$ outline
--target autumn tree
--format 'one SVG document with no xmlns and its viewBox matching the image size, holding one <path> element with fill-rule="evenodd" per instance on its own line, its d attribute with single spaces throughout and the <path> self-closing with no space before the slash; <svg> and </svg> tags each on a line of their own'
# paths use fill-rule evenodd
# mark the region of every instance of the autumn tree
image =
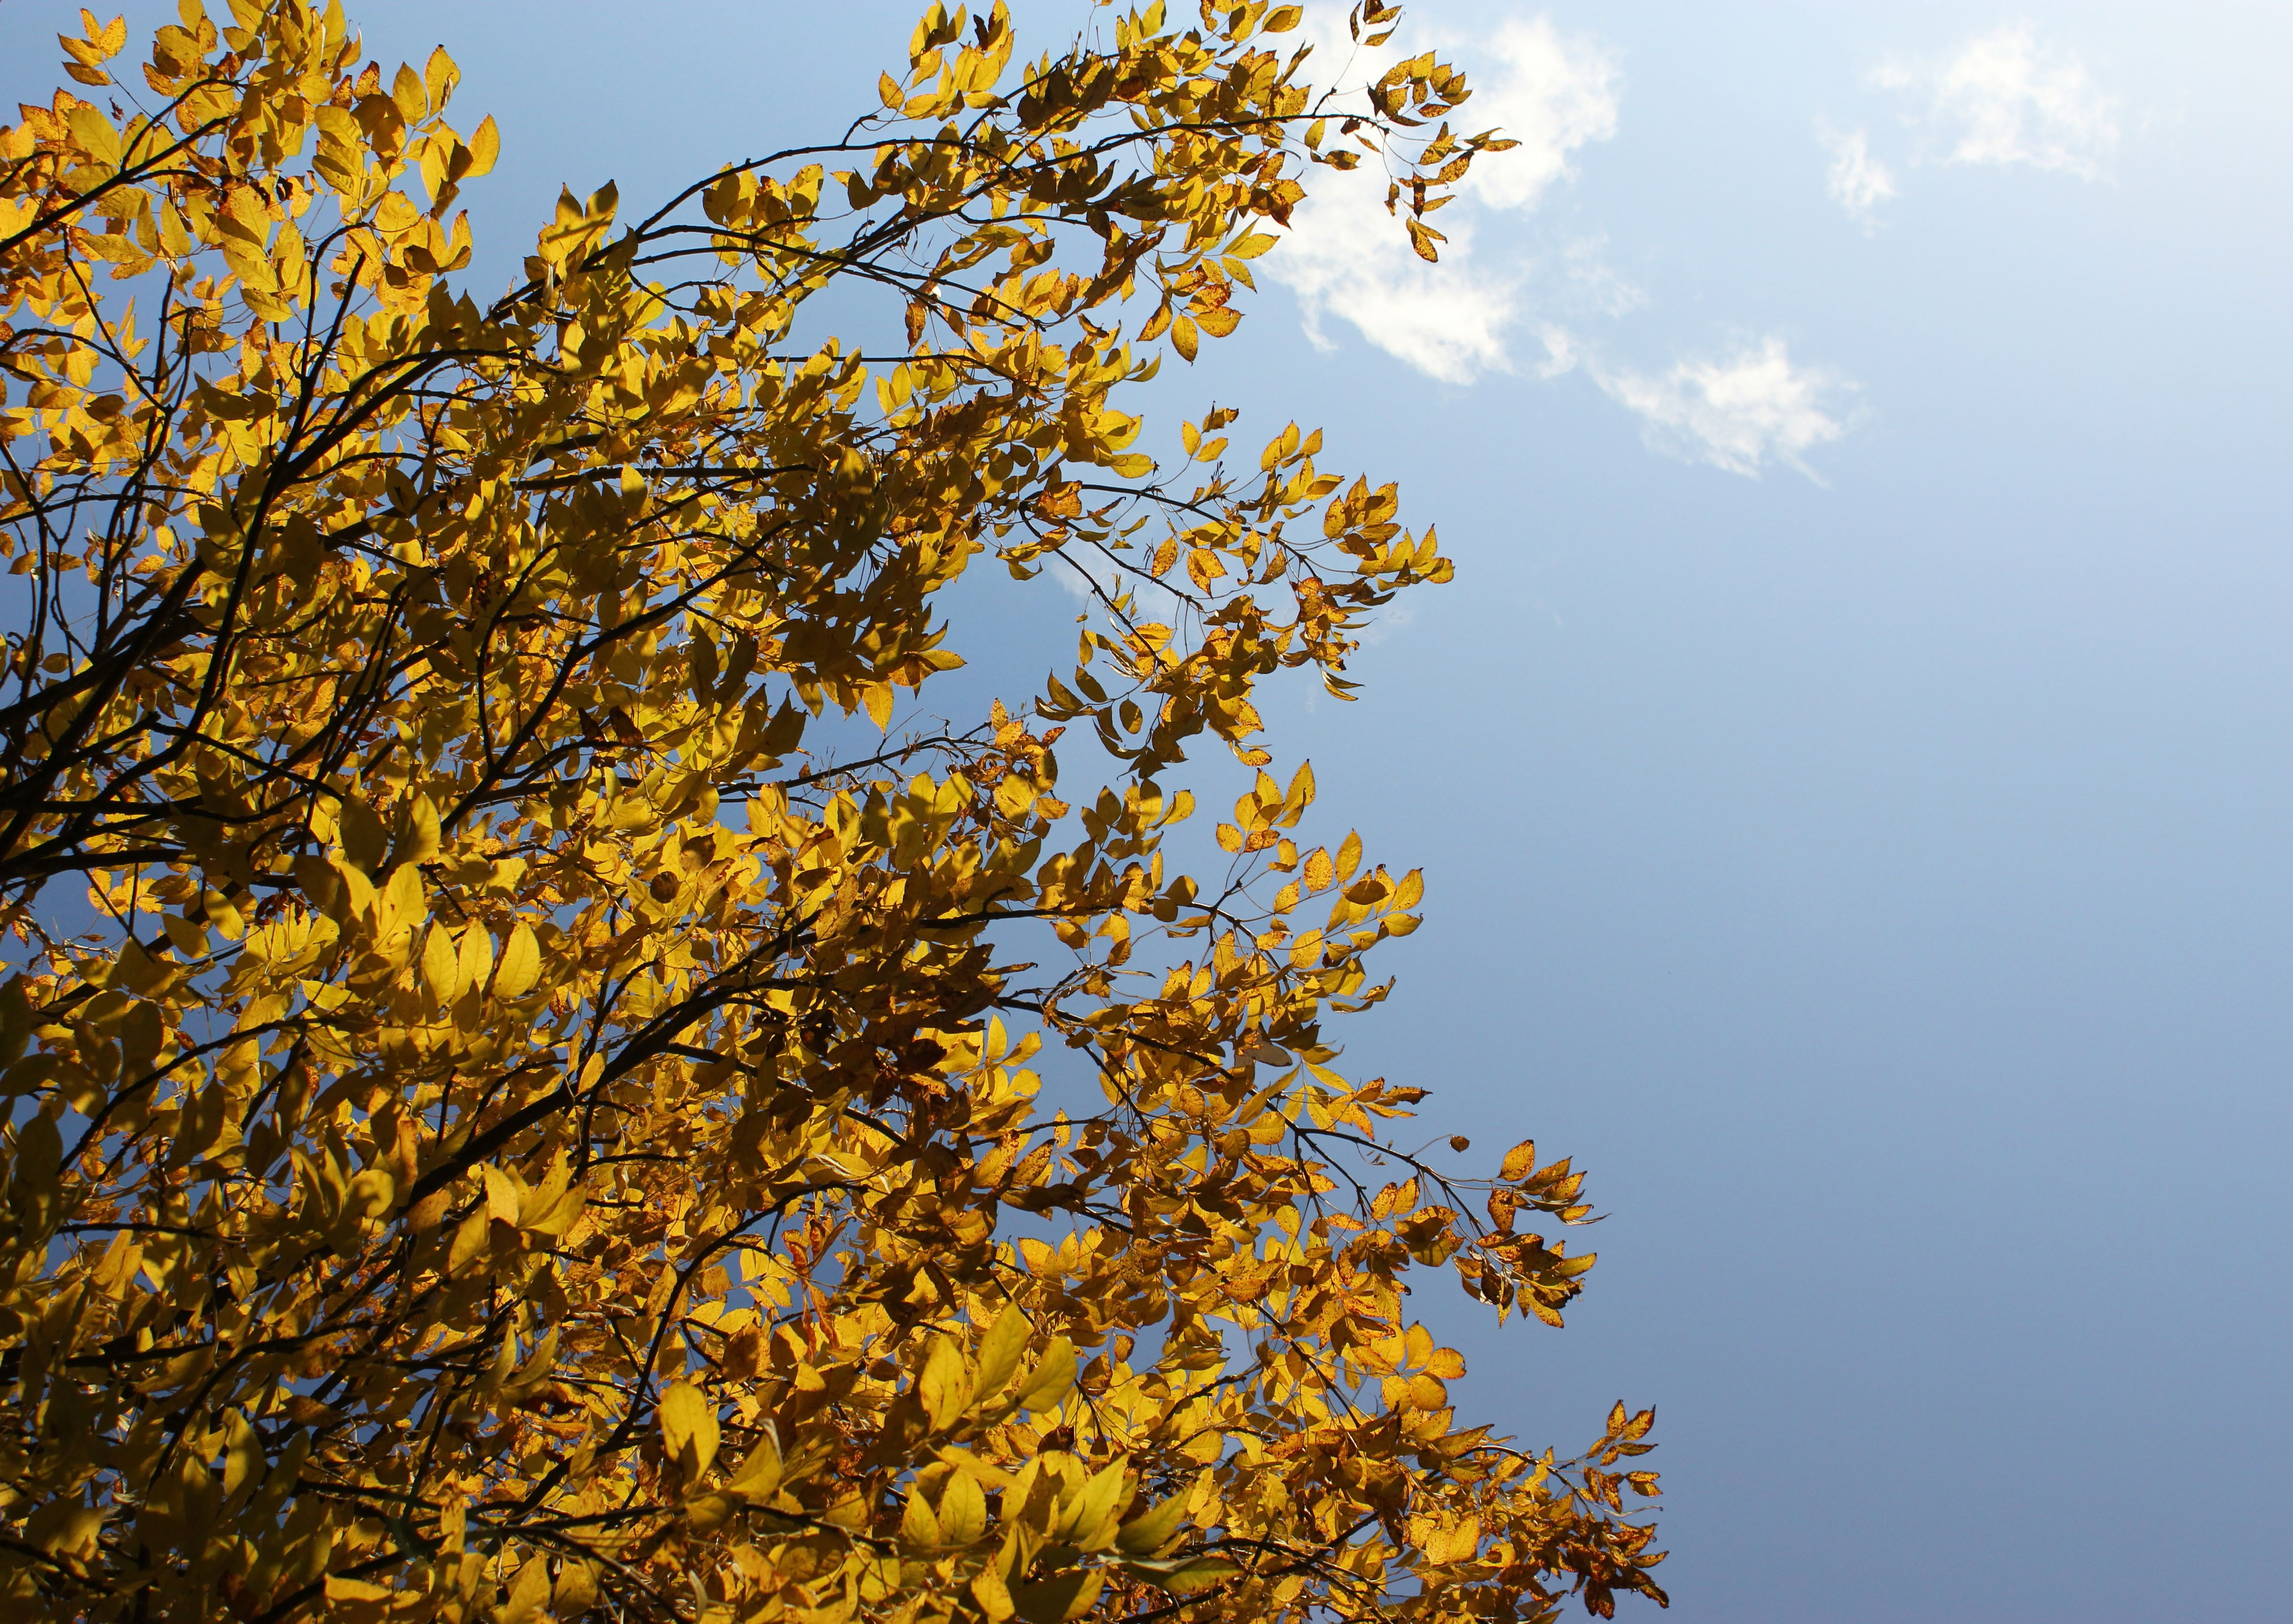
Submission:
<svg viewBox="0 0 2293 1624">
<path fill-rule="evenodd" d="M 459 193 L 496 159 L 496 126 L 448 122 L 457 69 L 366 63 L 337 4 L 230 0 L 230 27 L 190 0 L 132 70 L 119 20 L 63 39 L 71 88 L 0 134 L 0 551 L 11 562 L 0 728 L 0 1596 L 14 1619 L 304 1620 L 1537 1620 L 1656 1588 L 1649 1532 L 1624 1512 L 1650 1418 L 1617 1408 L 1590 1452 L 1564 1459 L 1459 1421 L 1445 1386 L 1463 1372 L 1404 1301 L 1411 1272 L 1449 1271 L 1493 1312 L 1556 1323 L 1592 1259 L 1537 1231 L 1584 1220 L 1580 1176 L 1520 1144 L 1485 1180 L 1444 1176 L 1394 1140 L 1420 1090 L 1341 1074 L 1331 1019 L 1382 1000 L 1365 957 L 1414 925 L 1421 885 L 1319 820 L 1311 772 L 1262 743 L 1257 684 L 1296 669 L 1340 691 L 1357 629 L 1397 590 L 1449 577 L 1432 532 L 1401 529 L 1394 489 L 1325 473 L 1295 424 L 1236 455 L 1215 410 L 1158 462 L 1119 400 L 1162 360 L 1222 335 L 1317 166 L 1384 166 L 1397 223 L 1430 259 L 1445 189 L 1505 143 L 1451 130 L 1463 80 L 1420 56 L 1349 100 L 1309 87 L 1295 6 L 1098 13 L 1074 46 L 1023 62 L 1006 13 L 928 12 L 874 112 L 841 141 L 728 164 L 632 219 L 612 190 L 562 198 L 513 288 L 488 302 L 456 281 L 473 249 Z M 935 600 L 986 562 L 1022 578 L 1072 568 L 1100 595 L 1071 668 L 960 724 L 895 702 L 960 665 Z M 1197 878 L 1178 870 L 1187 752 L 1215 745 L 1257 771 Z M 814 343 L 799 319 L 847 286 L 884 301 L 884 331 Z M 1105 787 L 1067 788 L 1054 746 L 1074 731 Z"/>
</svg>

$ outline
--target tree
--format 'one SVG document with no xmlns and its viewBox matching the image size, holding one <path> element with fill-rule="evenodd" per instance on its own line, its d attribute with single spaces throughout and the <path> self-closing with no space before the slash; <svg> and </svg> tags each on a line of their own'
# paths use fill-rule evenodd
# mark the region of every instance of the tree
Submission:
<svg viewBox="0 0 2293 1624">
<path fill-rule="evenodd" d="M 1556 1324 L 1591 1262 L 1519 1221 L 1583 1222 L 1582 1176 L 1520 1144 L 1487 1181 L 1446 1176 L 1391 1140 L 1420 1090 L 1340 1076 L 1326 1020 L 1380 1002 L 1365 955 L 1414 925 L 1420 879 L 1371 862 L 1356 836 L 1305 848 L 1312 772 L 1268 773 L 1255 684 L 1302 667 L 1338 691 L 1356 630 L 1396 589 L 1449 576 L 1432 534 L 1399 527 L 1395 490 L 1325 473 L 1294 424 L 1234 472 L 1219 410 L 1186 426 L 1175 467 L 1140 451 L 1117 390 L 1223 335 L 1310 166 L 1386 162 L 1403 230 L 1432 258 L 1426 214 L 1495 139 L 1450 133 L 1463 80 L 1421 56 L 1345 104 L 1266 42 L 1300 20 L 1256 0 L 1181 29 L 1156 4 L 1022 67 L 1006 14 L 927 13 L 879 110 L 841 141 L 724 166 L 631 224 L 611 189 L 560 202 L 515 289 L 483 305 L 449 280 L 472 254 L 458 190 L 494 162 L 496 129 L 446 123 L 457 69 L 365 66 L 337 5 L 232 0 L 227 28 L 187 0 L 131 85 L 121 20 L 63 39 L 73 91 L 0 134 L 0 543 L 14 570 L 0 729 L 0 904 L 14 963 L 1 995 L 0 1591 L 20 1615 L 94 1620 L 1104 1620 L 1535 1619 L 1655 1587 L 1649 1530 L 1623 1514 L 1651 1416 L 1616 1409 L 1587 1456 L 1528 1453 L 1455 1418 L 1444 1386 L 1463 1366 L 1405 1311 L 1405 1275 L 1447 1264 L 1479 1300 Z M 1101 599 L 1070 674 L 973 726 L 893 723 L 895 696 L 957 667 L 935 598 L 989 553 L 1019 578 L 1081 563 Z M 1163 860 L 1194 799 L 1165 780 L 1207 736 L 1260 771 L 1216 836 L 1231 869 L 1205 884 Z M 881 352 L 798 336 L 823 292 L 856 286 L 893 302 Z M 1053 745 L 1082 723 L 1114 782 L 1068 802 Z"/>
</svg>

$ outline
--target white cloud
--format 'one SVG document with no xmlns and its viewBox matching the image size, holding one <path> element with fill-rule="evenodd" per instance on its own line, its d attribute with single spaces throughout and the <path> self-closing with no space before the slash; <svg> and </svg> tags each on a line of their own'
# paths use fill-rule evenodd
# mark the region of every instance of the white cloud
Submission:
<svg viewBox="0 0 2293 1624">
<path fill-rule="evenodd" d="M 1649 298 L 1644 290 L 1619 276 L 1604 260 L 1605 234 L 1576 240 L 1568 245 L 1562 255 L 1561 281 L 1550 290 L 1546 301 L 1577 313 L 1591 313 L 1614 318 L 1647 305 Z"/>
<path fill-rule="evenodd" d="M 1299 294 L 1309 337 L 1320 348 L 1336 347 L 1324 323 L 1330 315 L 1350 323 L 1375 345 L 1437 379 L 1457 384 L 1507 365 L 1505 333 L 1518 314 L 1519 277 L 1487 274 L 1471 263 L 1472 222 L 1454 206 L 1431 218 L 1450 238 L 1438 265 L 1426 263 L 1408 246 L 1401 222 L 1385 211 L 1383 177 L 1324 172 L 1318 189 L 1298 211 L 1287 238 L 1268 263 L 1269 272 Z"/>
<path fill-rule="evenodd" d="M 1565 328 L 1548 322 L 1540 328 L 1539 336 L 1546 355 L 1535 368 L 1536 376 L 1548 380 L 1564 376 L 1576 368 L 1581 360 L 1575 336 Z"/>
<path fill-rule="evenodd" d="M 1827 189 L 1830 197 L 1869 229 L 1874 224 L 1876 205 L 1897 195 L 1893 176 L 1888 166 L 1870 155 L 1866 131 L 1841 132 L 1824 127 L 1819 129 L 1819 136 L 1832 157 L 1827 177 Z"/>
<path fill-rule="evenodd" d="M 1949 132 L 1949 163 L 2002 166 L 2023 165 L 2092 179 L 2118 140 L 2117 101 L 2096 85 L 2082 62 L 2066 53 L 2041 45 L 2032 24 L 2014 23 L 1973 37 L 1940 64 L 1890 63 L 1873 77 L 1881 86 L 1917 93 L 1930 99 L 1929 117 Z"/>
<path fill-rule="evenodd" d="M 1601 391 L 1639 416 L 1653 448 L 1751 477 L 1778 463 L 1815 477 L 1805 453 L 1845 433 L 1849 424 L 1835 400 L 1853 385 L 1824 368 L 1795 365 L 1779 337 L 1742 346 L 1719 359 L 1687 359 L 1654 376 L 1606 364 L 1583 327 L 1646 304 L 1647 295 L 1608 267 L 1602 237 L 1545 233 L 1538 252 L 1521 246 L 1498 256 L 1487 245 L 1527 235 L 1513 224 L 1572 175 L 1579 152 L 1616 133 L 1621 75 L 1613 52 L 1591 37 L 1561 34 L 1546 18 L 1516 19 L 1468 40 L 1423 31 L 1373 53 L 1358 48 L 1326 12 L 1309 22 L 1323 79 L 1357 87 L 1400 53 L 1434 49 L 1465 70 L 1476 93 L 1450 122 L 1461 132 L 1498 128 L 1521 144 L 1476 164 L 1453 202 L 1427 221 L 1447 235 L 1438 266 L 1419 260 L 1385 204 L 1388 179 L 1373 159 L 1351 174 L 1317 169 L 1284 242 L 1263 264 L 1300 296 L 1308 335 L 1317 346 L 1333 348 L 1333 323 L 1349 323 L 1372 343 L 1433 377 L 1462 384 L 1487 371 L 1514 371 L 1513 343 L 1523 335 L 1540 354 L 1519 368 L 1549 380 L 1582 368 Z M 1892 192 L 1892 179 L 1857 134 L 1843 202 L 1865 212 Z"/>
<path fill-rule="evenodd" d="M 1268 272 L 1299 294 L 1312 342 L 1333 348 L 1327 318 L 1348 321 L 1373 343 L 1437 379 L 1462 384 L 1485 371 L 1510 369 L 1507 336 L 1522 314 L 1530 265 L 1525 255 L 1495 271 L 1475 260 L 1476 223 L 1489 210 L 1527 212 L 1571 171 L 1572 154 L 1590 141 L 1608 139 L 1616 131 L 1620 74 L 1612 54 L 1590 38 L 1564 36 L 1541 17 L 1510 20 L 1486 36 L 1469 41 L 1419 31 L 1408 43 L 1413 50 L 1437 49 L 1464 69 L 1475 93 L 1451 122 L 1461 130 L 1500 129 L 1520 145 L 1476 162 L 1454 201 L 1425 222 L 1446 235 L 1438 266 L 1422 262 L 1408 246 L 1401 222 L 1385 212 L 1386 176 L 1372 158 L 1351 175 L 1317 169 L 1283 245 L 1267 262 Z M 1315 68 L 1351 85 L 1374 77 L 1400 48 L 1398 42 L 1373 52 L 1357 50 L 1344 32 L 1326 22 L 1317 34 Z M 1568 282 L 1625 309 L 1638 295 L 1584 257 L 1581 246 L 1569 253 Z"/>
<path fill-rule="evenodd" d="M 1620 90 L 1620 69 L 1613 55 L 1598 42 L 1584 36 L 1562 36 L 1546 18 L 1509 21 L 1485 41 L 1445 41 L 1443 45 L 1460 53 L 1475 93 L 1454 118 L 1460 129 L 1497 129 L 1521 144 L 1508 152 L 1483 158 L 1468 175 L 1466 185 L 1474 195 L 1498 208 L 1532 208 L 1550 185 L 1569 175 L 1570 155 L 1591 141 L 1611 140 L 1616 132 Z M 1496 64 L 1494 71 L 1480 65 L 1484 53 Z"/>
<path fill-rule="evenodd" d="M 1754 478 L 1771 459 L 1817 478 L 1803 458 L 1808 449 L 1843 437 L 1849 424 L 1830 402 L 1853 385 L 1826 368 L 1794 365 L 1784 340 L 1771 335 L 1755 345 L 1744 345 L 1720 360 L 1683 360 L 1658 376 L 1593 364 L 1587 368 L 1604 392 L 1641 416 L 1650 446 L 1674 456 Z"/>
</svg>

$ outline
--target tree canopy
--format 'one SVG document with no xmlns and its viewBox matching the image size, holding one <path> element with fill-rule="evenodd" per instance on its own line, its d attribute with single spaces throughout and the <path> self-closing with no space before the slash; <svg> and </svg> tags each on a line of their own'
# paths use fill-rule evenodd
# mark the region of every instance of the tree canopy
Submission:
<svg viewBox="0 0 2293 1624">
<path fill-rule="evenodd" d="M 1581 1456 L 1518 1444 L 1458 1418 L 1446 1389 L 1464 1367 L 1409 1310 L 1409 1276 L 1448 1273 L 1494 1313 L 1556 1324 L 1592 1261 L 1558 1232 L 1589 1217 L 1579 1174 L 1522 1143 L 1479 1179 L 1445 1174 L 1396 1140 L 1422 1090 L 1342 1074 L 1332 1020 L 1381 1002 L 1371 949 L 1414 928 L 1422 885 L 1319 818 L 1310 768 L 1276 761 L 1252 696 L 1292 669 L 1341 694 L 1358 630 L 1395 592 L 1450 577 L 1432 531 L 1404 529 L 1394 489 L 1325 471 L 1297 424 L 1244 451 L 1212 409 L 1153 456 L 1122 391 L 1236 328 L 1252 274 L 1319 167 L 1384 165 L 1396 224 L 1431 259 L 1447 189 L 1507 142 L 1452 131 L 1463 79 L 1424 55 L 1347 99 L 1312 86 L 1295 5 L 1096 12 L 1076 44 L 1024 61 L 1006 12 L 928 12 L 876 109 L 838 141 L 727 164 L 635 217 L 611 188 L 562 198 L 506 294 L 474 297 L 463 191 L 495 162 L 495 124 L 450 124 L 456 65 L 368 63 L 337 4 L 229 0 L 230 27 L 188 0 L 134 70 L 119 20 L 63 37 L 70 88 L 0 133 L 0 545 L 10 570 L 1 714 L 0 1595 L 13 1615 L 109 1620 L 1537 1620 L 1657 1589 L 1650 1528 L 1626 1512 L 1652 1415 L 1617 1407 Z M 1096 597 L 1071 668 L 951 723 L 900 698 L 958 668 L 941 594 L 979 565 L 1074 572 Z M 1196 846 L 1181 765 L 1214 744 L 1256 779 Z M 1066 788 L 1054 748 L 1065 734 L 1104 786 Z M 1381 38 L 1395 12 L 1365 0 L 1353 35 Z"/>
</svg>

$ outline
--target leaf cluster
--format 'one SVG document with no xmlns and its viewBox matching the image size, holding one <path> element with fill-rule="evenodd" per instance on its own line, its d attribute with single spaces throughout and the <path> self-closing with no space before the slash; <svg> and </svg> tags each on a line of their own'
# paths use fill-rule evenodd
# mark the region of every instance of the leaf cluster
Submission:
<svg viewBox="0 0 2293 1624">
<path fill-rule="evenodd" d="M 1296 424 L 1231 460 L 1224 410 L 1187 424 L 1175 467 L 1146 454 L 1119 389 L 1224 335 L 1311 167 L 1378 154 L 1417 221 L 1496 139 L 1449 133 L 1463 80 L 1422 58 L 1345 110 L 1273 45 L 1298 10 L 1208 5 L 1185 28 L 1152 4 L 1064 52 L 1022 63 L 1006 12 L 928 12 L 876 112 L 837 142 L 731 163 L 633 220 L 611 188 L 561 199 L 512 290 L 482 304 L 451 280 L 473 251 L 459 192 L 496 161 L 494 125 L 456 125 L 450 57 L 384 74 L 332 2 L 231 0 L 228 27 L 188 0 L 131 77 L 117 20 L 62 41 L 75 84 L 0 133 L 0 552 L 15 580 L 0 682 L 0 1596 L 28 1616 L 125 1620 L 641 1620 L 1533 1619 L 1655 1587 L 1649 1528 L 1626 1519 L 1610 1465 L 1648 1447 L 1621 1409 L 1586 1458 L 1527 1454 L 1455 1418 L 1446 1387 L 1464 1368 L 1405 1307 L 1410 1271 L 1450 1268 L 1478 1298 L 1554 1323 L 1592 1261 L 1519 1221 L 1584 1222 L 1580 1176 L 1519 1147 L 1490 1181 L 1447 1178 L 1392 1139 L 1420 1091 L 1341 1076 L 1328 1019 L 1381 1001 L 1366 955 L 1415 925 L 1422 881 L 1372 861 L 1355 835 L 1303 850 L 1311 769 L 1276 778 L 1252 694 L 1278 671 L 1310 669 L 1340 695 L 1358 629 L 1398 589 L 1449 577 L 1432 532 L 1404 529 L 1395 489 L 1324 472 Z M 900 698 L 957 667 L 939 595 L 990 553 L 1016 578 L 1072 569 L 1101 599 L 1070 669 L 970 724 L 893 724 Z M 1231 867 L 1203 880 L 1164 860 L 1195 796 L 1167 780 L 1209 739 L 1258 772 L 1216 837 Z M 887 301 L 884 351 L 801 338 L 807 306 L 846 287 Z M 1086 727 L 1114 781 L 1067 800 L 1055 746 Z M 1051 1109 L 1033 1062 L 1089 1089 L 1090 1108 Z"/>
</svg>

